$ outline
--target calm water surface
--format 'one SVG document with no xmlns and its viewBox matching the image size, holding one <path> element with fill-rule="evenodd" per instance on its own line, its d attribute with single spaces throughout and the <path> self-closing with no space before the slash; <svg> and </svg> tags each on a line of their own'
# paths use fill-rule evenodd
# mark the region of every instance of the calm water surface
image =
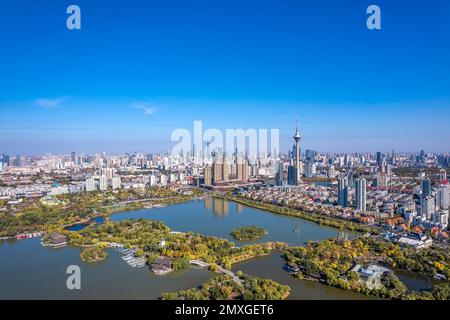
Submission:
<svg viewBox="0 0 450 320">
<path fill-rule="evenodd" d="M 320 283 L 301 280 L 296 279 L 288 273 L 285 269 L 286 264 L 280 252 L 274 252 L 267 256 L 258 257 L 254 259 L 235 264 L 232 269 L 234 272 L 241 271 L 250 275 L 265 278 L 269 278 L 279 283 L 290 286 L 291 290 L 288 300 L 373 300 L 378 298 L 370 296 L 368 296 L 327 286 Z"/>
<path fill-rule="evenodd" d="M 237 243 L 242 244 L 234 240 L 230 234 L 234 228 L 252 225 L 262 227 L 268 230 L 268 235 L 258 240 L 257 242 L 280 241 L 288 243 L 292 245 L 301 245 L 310 240 L 322 240 L 334 237 L 343 237 L 352 238 L 356 236 L 356 233 L 341 231 L 297 218 L 273 214 L 268 212 L 241 205 L 227 200 L 209 198 L 203 201 L 193 201 L 157 209 L 142 210 L 119 213 L 111 216 L 111 221 L 117 221 L 142 218 L 162 221 L 174 231 L 191 231 L 203 234 L 225 238 Z"/>
<path fill-rule="evenodd" d="M 80 259 L 81 248 L 69 247 L 54 249 L 41 246 L 39 238 L 27 240 L 0 242 L 0 299 L 158 299 L 163 292 L 180 290 L 199 286 L 213 275 L 211 271 L 193 268 L 175 272 L 163 277 L 156 276 L 146 268 L 138 269 L 131 267 L 121 259 L 119 253 L 109 249 L 110 254 L 105 261 L 97 263 L 84 263 Z M 67 277 L 66 270 L 69 265 L 78 265 L 81 269 L 81 290 L 68 290 L 66 286 Z"/>
<path fill-rule="evenodd" d="M 212 277 L 213 273 L 206 270 L 192 268 L 175 272 L 163 277 L 156 276 L 146 268 L 138 269 L 131 267 L 121 259 L 119 254 L 112 250 L 105 261 L 92 264 L 82 262 L 79 256 L 81 249 L 74 247 L 55 249 L 40 246 L 40 238 L 17 241 L 0 241 L 0 299 L 157 299 L 164 292 L 173 291 L 197 287 Z M 268 230 L 269 234 L 258 242 L 281 241 L 298 246 L 309 240 L 320 240 L 339 236 L 353 238 L 355 233 L 343 233 L 338 230 L 322 226 L 303 220 L 269 213 L 224 200 L 207 199 L 203 201 L 193 201 L 157 209 L 134 211 L 114 214 L 110 217 L 114 221 L 141 218 L 161 220 L 174 231 L 192 231 L 204 234 L 226 238 L 234 241 L 230 235 L 233 228 L 251 225 L 261 226 Z M 366 297 L 319 284 L 296 280 L 283 270 L 284 262 L 277 253 L 236 264 L 234 270 L 241 270 L 251 275 L 266 277 L 289 285 L 292 289 L 290 299 L 365 299 Z M 82 273 L 82 291 L 69 291 L 66 287 L 66 268 L 70 265 L 79 265 Z M 81 230 L 84 226 L 78 226 L 75 230 Z"/>
</svg>

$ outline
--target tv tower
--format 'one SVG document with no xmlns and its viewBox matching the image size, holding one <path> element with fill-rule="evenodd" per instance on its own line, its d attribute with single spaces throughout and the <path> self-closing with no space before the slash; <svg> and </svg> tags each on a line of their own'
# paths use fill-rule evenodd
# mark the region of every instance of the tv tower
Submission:
<svg viewBox="0 0 450 320">
<path fill-rule="evenodd" d="M 298 120 L 297 118 L 296 125 L 296 131 L 294 137 L 296 148 L 296 167 L 297 181 L 297 185 L 299 185 L 301 180 L 301 174 L 300 155 L 300 143 L 301 137 L 298 126 Z"/>
</svg>

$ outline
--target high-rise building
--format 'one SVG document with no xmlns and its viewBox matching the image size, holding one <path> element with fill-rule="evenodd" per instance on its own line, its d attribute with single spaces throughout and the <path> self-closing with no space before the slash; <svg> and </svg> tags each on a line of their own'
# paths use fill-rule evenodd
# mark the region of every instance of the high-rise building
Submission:
<svg viewBox="0 0 450 320">
<path fill-rule="evenodd" d="M 229 164 L 227 160 L 226 156 L 224 156 L 222 166 L 222 180 L 224 181 L 228 181 L 229 179 Z"/>
<path fill-rule="evenodd" d="M 362 212 L 366 212 L 367 204 L 366 206 L 367 200 L 367 184 L 366 179 L 362 178 L 356 180 L 356 209 Z"/>
<path fill-rule="evenodd" d="M 343 176 L 338 179 L 338 205 L 342 206 L 343 207 L 348 207 L 348 178 L 345 176 Z"/>
<path fill-rule="evenodd" d="M 394 148 L 392 151 L 391 158 L 391 165 L 395 165 L 396 163 L 396 156 Z"/>
<path fill-rule="evenodd" d="M 156 185 L 157 181 L 156 176 L 152 174 L 152 175 L 149 176 L 149 183 L 148 181 L 149 187 L 152 187 Z"/>
<path fill-rule="evenodd" d="M 204 185 L 209 186 L 211 186 L 213 181 L 212 178 L 212 168 L 210 166 L 206 166 L 204 170 Z"/>
<path fill-rule="evenodd" d="M 305 166 L 305 175 L 308 179 L 309 178 L 313 177 L 316 173 L 317 168 L 316 164 L 311 162 L 307 162 Z"/>
<path fill-rule="evenodd" d="M 106 191 L 108 186 L 108 181 L 106 176 L 105 175 L 101 175 L 103 176 L 100 176 L 99 183 L 99 190 L 102 191 Z"/>
<path fill-rule="evenodd" d="M 426 155 L 424 151 L 425 150 L 421 150 L 419 158 L 421 163 L 424 164 L 426 163 Z"/>
<path fill-rule="evenodd" d="M 378 167 L 379 165 L 379 168 L 382 164 L 383 159 L 382 154 L 381 152 L 377 152 L 376 155 L 376 163 Z"/>
<path fill-rule="evenodd" d="M 22 157 L 19 155 L 17 155 L 16 158 L 15 162 L 15 166 L 20 167 L 24 166 L 23 165 Z"/>
<path fill-rule="evenodd" d="M 237 156 L 236 159 L 236 170 L 237 180 L 243 182 L 248 182 L 248 161 L 242 157 L 241 156 Z"/>
<path fill-rule="evenodd" d="M 114 176 L 112 179 L 112 188 L 113 190 L 120 189 L 121 187 L 121 180 L 120 176 Z"/>
<path fill-rule="evenodd" d="M 213 183 L 220 182 L 218 181 L 223 181 L 223 156 L 220 154 L 216 154 L 215 157 L 213 165 Z"/>
<path fill-rule="evenodd" d="M 316 151 L 315 150 L 307 149 L 305 151 L 305 161 L 308 162 L 314 162 L 316 154 Z"/>
<path fill-rule="evenodd" d="M 390 176 L 385 173 L 378 172 L 376 177 L 377 183 L 376 182 L 377 188 L 386 188 L 389 186 Z"/>
<path fill-rule="evenodd" d="M 75 164 L 76 164 L 76 153 L 75 152 L 71 152 L 71 162 Z"/>
<path fill-rule="evenodd" d="M 441 183 L 445 183 L 447 180 L 447 173 L 445 169 L 441 169 L 439 172 L 439 180 Z"/>
<path fill-rule="evenodd" d="M 336 175 L 335 168 L 332 164 L 329 168 L 328 173 L 328 177 L 329 179 L 333 179 Z"/>
<path fill-rule="evenodd" d="M 295 166 L 291 165 L 288 168 L 288 185 L 294 186 L 298 185 L 298 179 L 297 169 Z"/>
<path fill-rule="evenodd" d="M 440 209 L 445 210 L 449 209 L 449 195 L 450 189 L 448 184 L 444 184 L 446 185 L 442 185 L 435 189 L 436 191 L 436 206 Z"/>
<path fill-rule="evenodd" d="M 432 216 L 435 211 L 435 199 L 431 196 L 423 196 L 421 199 L 421 214 L 426 220 L 430 220 Z"/>
<path fill-rule="evenodd" d="M 4 153 L 3 158 L 3 164 L 7 165 L 5 166 L 10 166 L 10 157 L 9 155 L 5 155 Z"/>
<path fill-rule="evenodd" d="M 295 158 L 296 178 L 296 185 L 298 185 L 301 181 L 301 173 L 300 154 L 300 144 L 301 136 L 299 132 L 298 125 L 297 123 L 296 130 L 294 137 L 293 137 L 295 141 Z"/>
<path fill-rule="evenodd" d="M 229 181 L 230 177 L 230 165 L 228 161 L 227 160 L 226 156 L 220 153 L 216 153 L 214 157 L 214 160 L 212 168 L 212 183 L 214 184 L 220 182 L 225 182 Z M 244 171 L 242 171 L 238 173 L 242 176 L 243 172 Z M 248 179 L 248 168 L 247 170 L 247 181 Z M 239 169 L 242 170 L 242 167 Z"/>
<path fill-rule="evenodd" d="M 277 186 L 281 186 L 284 185 L 284 165 L 282 161 L 281 160 L 278 164 L 278 170 L 276 176 L 276 184 Z"/>
<path fill-rule="evenodd" d="M 85 188 L 86 192 L 91 192 L 96 190 L 95 183 L 95 179 L 91 177 L 92 178 L 87 178 L 85 182 Z"/>
<path fill-rule="evenodd" d="M 242 165 L 242 182 L 248 182 L 249 180 L 249 168 L 247 160 L 244 160 L 244 163 Z"/>
<path fill-rule="evenodd" d="M 440 224 L 443 229 L 447 227 L 449 223 L 449 211 L 447 210 L 441 210 L 443 211 L 435 212 L 433 215 L 433 222 Z"/>
<path fill-rule="evenodd" d="M 428 178 L 424 178 L 422 181 L 421 185 L 422 193 L 422 197 L 430 196 L 431 194 L 432 189 L 431 188 L 431 180 Z"/>
<path fill-rule="evenodd" d="M 102 176 L 106 176 L 106 177 L 108 181 L 112 180 L 113 176 L 115 176 L 116 172 L 115 168 L 102 168 L 100 172 L 101 172 L 100 175 Z"/>
</svg>

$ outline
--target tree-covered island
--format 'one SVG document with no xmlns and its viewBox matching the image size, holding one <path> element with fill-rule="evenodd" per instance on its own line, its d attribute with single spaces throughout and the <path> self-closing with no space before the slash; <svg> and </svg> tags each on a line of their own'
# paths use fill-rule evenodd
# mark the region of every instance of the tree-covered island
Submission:
<svg viewBox="0 0 450 320">
<path fill-rule="evenodd" d="M 244 242 L 257 240 L 262 238 L 263 237 L 268 234 L 267 230 L 263 228 L 254 226 L 247 226 L 245 227 L 237 228 L 232 230 L 231 234 L 236 241 Z"/>
</svg>

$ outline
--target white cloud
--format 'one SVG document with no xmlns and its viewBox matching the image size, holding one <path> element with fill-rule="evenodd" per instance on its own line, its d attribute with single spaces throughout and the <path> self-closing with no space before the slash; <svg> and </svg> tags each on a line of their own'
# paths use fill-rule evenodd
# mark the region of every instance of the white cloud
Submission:
<svg viewBox="0 0 450 320">
<path fill-rule="evenodd" d="M 131 105 L 134 108 L 139 109 L 144 111 L 144 115 L 151 115 L 157 112 L 158 109 L 155 107 L 147 103 L 135 103 Z"/>
<path fill-rule="evenodd" d="M 45 108 L 53 108 L 58 106 L 67 98 L 65 97 L 61 97 L 57 98 L 46 98 L 36 99 L 35 101 L 38 106 Z"/>
</svg>

